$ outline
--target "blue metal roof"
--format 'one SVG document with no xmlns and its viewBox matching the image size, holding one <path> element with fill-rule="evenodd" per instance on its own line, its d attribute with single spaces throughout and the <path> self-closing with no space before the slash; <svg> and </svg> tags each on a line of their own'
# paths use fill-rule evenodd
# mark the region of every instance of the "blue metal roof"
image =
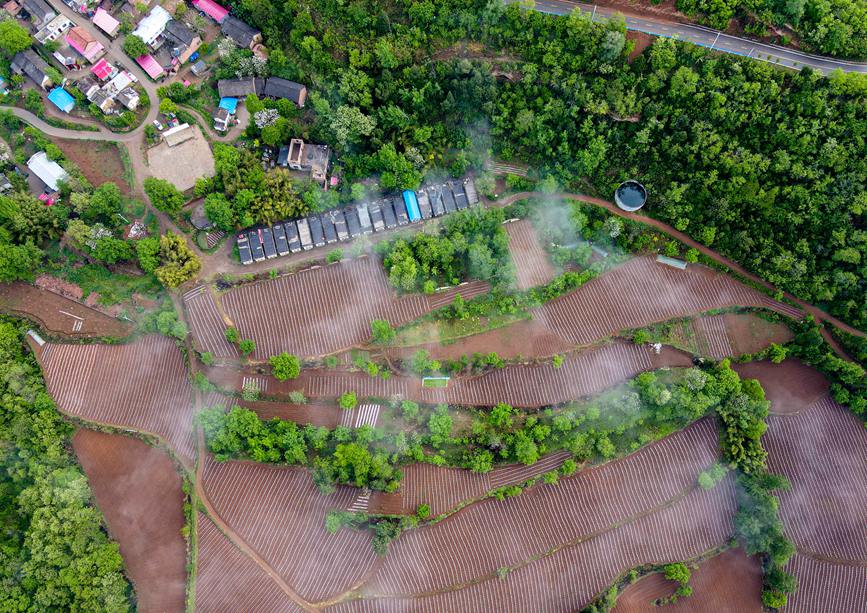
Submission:
<svg viewBox="0 0 867 613">
<path fill-rule="evenodd" d="M 238 102 L 237 98 L 228 97 L 224 97 L 220 99 L 219 107 L 225 109 L 231 114 L 235 114 Z"/>
<path fill-rule="evenodd" d="M 405 190 L 403 193 L 403 199 L 409 217 L 409 221 L 413 222 L 421 220 L 422 217 L 415 192 L 411 190 Z"/>
<path fill-rule="evenodd" d="M 75 105 L 75 99 L 71 94 L 61 87 L 57 87 L 50 92 L 47 99 L 50 101 L 61 110 L 67 113 L 73 109 Z"/>
</svg>

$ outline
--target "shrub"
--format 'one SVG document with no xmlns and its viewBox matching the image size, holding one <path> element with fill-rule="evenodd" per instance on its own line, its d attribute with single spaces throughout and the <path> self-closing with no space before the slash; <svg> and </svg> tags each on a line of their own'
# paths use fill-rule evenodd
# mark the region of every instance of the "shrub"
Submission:
<svg viewBox="0 0 867 613">
<path fill-rule="evenodd" d="M 240 341 L 239 346 L 240 351 L 245 357 L 248 356 L 254 352 L 256 347 L 255 341 L 251 339 L 245 339 Z"/>
<path fill-rule="evenodd" d="M 270 357 L 269 362 L 272 368 L 272 375 L 280 381 L 284 381 L 297 378 L 299 376 L 301 368 L 301 360 L 296 356 L 284 352 L 278 355 Z"/>
<path fill-rule="evenodd" d="M 388 321 L 384 320 L 373 320 L 371 323 L 371 330 L 373 341 L 379 344 L 387 344 L 395 337 L 396 333 Z"/>
<path fill-rule="evenodd" d="M 229 327 L 225 329 L 225 337 L 227 341 L 233 344 L 237 344 L 240 340 L 240 336 L 237 328 L 233 327 Z"/>
<path fill-rule="evenodd" d="M 358 402 L 356 392 L 346 392 L 339 397 L 338 403 L 341 408 L 345 410 L 350 410 L 356 407 Z"/>
</svg>

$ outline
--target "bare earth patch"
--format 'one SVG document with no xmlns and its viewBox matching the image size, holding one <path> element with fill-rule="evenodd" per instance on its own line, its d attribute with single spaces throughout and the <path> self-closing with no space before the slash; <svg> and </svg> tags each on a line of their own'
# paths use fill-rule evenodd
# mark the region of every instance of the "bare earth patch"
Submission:
<svg viewBox="0 0 867 613">
<path fill-rule="evenodd" d="M 104 514 L 110 535 L 118 542 L 127 572 L 135 587 L 139 611 L 184 612 L 186 581 L 186 545 L 181 533 L 184 522 L 181 480 L 172 462 L 165 453 L 137 439 L 126 436 L 79 429 L 73 438 L 73 447 L 88 478 L 98 506 Z"/>
<path fill-rule="evenodd" d="M 197 178 L 205 176 L 213 176 L 215 172 L 214 159 L 209 145 L 198 126 L 192 126 L 194 137 L 173 147 L 169 147 L 167 143 L 163 142 L 147 150 L 147 158 L 151 173 L 155 177 L 166 180 L 175 185 L 182 192 L 193 188 Z"/>
<path fill-rule="evenodd" d="M 694 571 L 690 583 L 694 591 L 691 596 L 660 608 L 651 604 L 657 599 L 670 596 L 677 587 L 675 582 L 666 580 L 661 572 L 645 577 L 625 589 L 618 599 L 613 613 L 650 613 L 658 611 L 669 613 L 685 613 L 695 611 L 713 611 L 717 613 L 758 613 L 762 611 L 760 596 L 762 587 L 762 572 L 759 562 L 754 558 L 749 558 L 741 548 L 731 549 L 701 562 L 698 569 Z"/>
<path fill-rule="evenodd" d="M 130 193 L 130 187 L 124 177 L 124 165 L 117 145 L 109 142 L 97 141 L 53 139 L 57 145 L 70 160 L 74 162 L 91 184 L 98 186 L 107 182 L 114 182 L 125 195 Z"/>
</svg>

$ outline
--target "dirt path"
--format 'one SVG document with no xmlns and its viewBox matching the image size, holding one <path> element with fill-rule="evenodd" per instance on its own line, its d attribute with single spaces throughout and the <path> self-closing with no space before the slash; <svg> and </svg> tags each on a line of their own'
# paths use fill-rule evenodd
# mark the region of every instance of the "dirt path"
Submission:
<svg viewBox="0 0 867 613">
<path fill-rule="evenodd" d="M 545 196 L 579 201 L 602 207 L 621 217 L 651 226 L 696 249 L 706 256 L 770 290 L 779 291 L 775 286 L 747 270 L 742 266 L 698 242 L 664 222 L 644 215 L 623 211 L 612 202 L 583 194 L 561 193 L 546 195 L 539 192 L 519 192 L 491 205 L 502 207 L 522 199 Z M 787 292 L 783 292 L 784 296 L 797 304 L 807 313 L 812 315 L 818 321 L 825 321 L 846 332 L 861 337 L 867 337 L 867 334 L 834 317 L 823 310 L 802 300 Z M 837 353 L 849 359 L 827 330 L 822 329 L 822 334 Z"/>
</svg>

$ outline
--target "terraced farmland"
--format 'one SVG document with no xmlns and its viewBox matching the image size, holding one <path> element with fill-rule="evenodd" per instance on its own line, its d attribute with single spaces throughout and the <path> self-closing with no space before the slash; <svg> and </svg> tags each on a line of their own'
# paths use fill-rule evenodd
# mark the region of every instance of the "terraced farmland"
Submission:
<svg viewBox="0 0 867 613">
<path fill-rule="evenodd" d="M 865 535 L 867 520 L 867 430 L 844 408 L 826 396 L 797 415 L 771 416 L 764 442 L 769 454 L 769 469 L 785 476 L 791 481 L 792 490 L 780 493 L 781 516 L 788 534 L 798 548 L 833 559 L 857 561 L 867 566 L 867 539 Z"/>
<path fill-rule="evenodd" d="M 109 345 L 58 344 L 46 343 L 39 354 L 48 390 L 61 410 L 81 419 L 154 433 L 167 441 L 179 456 L 189 463 L 195 458 L 192 431 L 192 392 L 181 353 L 170 338 L 152 335 L 127 344 Z"/>
<path fill-rule="evenodd" d="M 414 464 L 403 468 L 404 476 L 401 484 L 400 493 L 402 512 L 410 514 L 415 512 L 420 504 L 429 504 L 432 517 L 446 512 L 462 502 L 480 497 L 499 487 L 522 483 L 534 477 L 558 468 L 570 454 L 563 452 L 546 455 L 533 465 L 527 466 L 519 464 L 499 467 L 488 473 L 475 473 L 467 470 L 438 467 L 427 464 Z"/>
<path fill-rule="evenodd" d="M 840 564 L 817 559 L 796 553 L 789 562 L 786 570 L 795 576 L 798 582 L 798 589 L 794 594 L 789 596 L 788 604 L 782 611 L 786 613 L 852 613 L 856 611 L 864 611 L 867 600 L 867 565 Z"/>
<path fill-rule="evenodd" d="M 183 294 L 183 300 L 194 341 L 201 352 L 209 352 L 216 357 L 229 358 L 234 358 L 238 356 L 238 349 L 226 340 L 225 335 L 226 323 L 219 312 L 214 296 L 207 286 L 199 286 Z"/>
<path fill-rule="evenodd" d="M 367 533 L 344 530 L 335 535 L 328 534 L 323 523 L 329 509 L 347 510 L 357 499 L 359 492 L 356 488 L 340 487 L 331 496 L 324 496 L 316 489 L 307 470 L 295 467 L 278 467 L 246 462 L 218 463 L 209 459 L 204 472 L 204 488 L 212 504 L 223 520 L 255 550 L 302 596 L 311 600 L 323 599 L 347 589 L 359 580 L 376 559 Z"/>
<path fill-rule="evenodd" d="M 357 611 L 403 610 L 442 611 L 478 610 L 559 611 L 580 609 L 624 570 L 646 561 L 678 560 L 693 556 L 726 540 L 732 531 L 731 518 L 734 511 L 734 488 L 730 478 L 708 492 L 695 487 L 696 475 L 716 459 L 716 436 L 711 420 L 704 420 L 626 458 L 582 472 L 553 486 L 537 487 L 506 501 L 487 500 L 473 505 L 435 525 L 411 531 L 392 544 L 389 556 L 357 593 L 363 600 L 347 602 L 334 610 Z M 498 570 L 513 568 L 500 580 Z"/>
<path fill-rule="evenodd" d="M 236 610 L 240 602 L 247 610 L 259 613 L 291 613 L 304 610 L 293 602 L 267 574 L 225 537 L 206 515 L 198 513 L 198 572 L 196 582 L 195 603 L 196 611 L 203 613 L 221 613 Z"/>
<path fill-rule="evenodd" d="M 547 283 L 555 276 L 556 272 L 550 262 L 547 254 L 541 246 L 539 238 L 530 220 L 520 220 L 504 225 L 509 238 L 509 251 L 516 270 L 516 284 L 519 289 L 526 289 Z"/>
<path fill-rule="evenodd" d="M 221 299 L 227 315 L 245 338 L 253 338 L 258 344 L 254 357 L 263 359 L 284 351 L 305 356 L 324 355 L 365 342 L 370 338 L 370 321 L 383 318 L 396 325 L 408 322 L 428 311 L 450 303 L 457 292 L 467 299 L 489 290 L 487 284 L 473 283 L 430 296 L 414 295 L 398 298 L 388 283 L 381 266 L 374 258 L 362 258 L 324 267 L 314 267 L 298 273 L 242 286 L 229 290 Z M 219 331 L 211 330 L 216 324 L 212 315 L 192 314 L 194 330 L 204 336 L 223 333 L 224 323 Z"/>
<path fill-rule="evenodd" d="M 678 270 L 658 263 L 648 257 L 638 257 L 602 275 L 576 290 L 540 307 L 534 314 L 551 332 L 572 343 L 583 345 L 608 336 L 624 329 L 642 327 L 648 324 L 724 307 L 739 306 L 761 306 L 789 312 L 792 308 L 772 300 L 763 294 L 724 275 L 698 265 L 691 265 L 685 270 Z"/>
</svg>

